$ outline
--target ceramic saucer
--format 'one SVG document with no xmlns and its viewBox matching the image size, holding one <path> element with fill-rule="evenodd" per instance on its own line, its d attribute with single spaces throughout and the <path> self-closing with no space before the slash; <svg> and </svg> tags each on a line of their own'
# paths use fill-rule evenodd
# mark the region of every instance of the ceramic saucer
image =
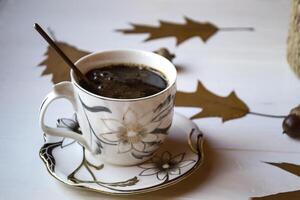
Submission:
<svg viewBox="0 0 300 200">
<path fill-rule="evenodd" d="M 71 139 L 55 137 L 44 134 L 45 142 L 41 148 L 39 153 L 48 170 L 53 177 L 68 185 L 93 190 L 99 192 L 113 194 L 132 194 L 143 193 L 160 189 L 174 184 L 184 179 L 197 170 L 203 161 L 203 151 L 202 147 L 203 139 L 203 135 L 194 123 L 189 119 L 175 112 L 172 128 L 170 128 L 168 137 L 152 159 L 139 165 L 126 167 L 122 166 L 117 166 L 101 162 L 92 158 L 79 143 Z M 62 118 L 57 120 L 58 127 L 70 129 L 74 131 L 81 131 L 75 116 L 74 119 Z"/>
</svg>

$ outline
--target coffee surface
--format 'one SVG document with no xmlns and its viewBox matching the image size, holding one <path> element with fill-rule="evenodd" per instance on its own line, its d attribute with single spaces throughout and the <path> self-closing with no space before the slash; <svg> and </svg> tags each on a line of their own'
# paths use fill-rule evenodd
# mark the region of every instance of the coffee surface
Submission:
<svg viewBox="0 0 300 200">
<path fill-rule="evenodd" d="M 86 77 L 98 87 L 96 89 L 90 88 L 83 80 L 78 83 L 85 89 L 98 95 L 112 98 L 123 99 L 129 99 L 140 98 L 152 95 L 157 93 L 165 89 L 168 84 L 163 75 L 159 72 L 149 67 L 145 66 L 136 65 L 130 64 L 117 64 L 96 68 L 91 70 L 86 73 Z"/>
</svg>

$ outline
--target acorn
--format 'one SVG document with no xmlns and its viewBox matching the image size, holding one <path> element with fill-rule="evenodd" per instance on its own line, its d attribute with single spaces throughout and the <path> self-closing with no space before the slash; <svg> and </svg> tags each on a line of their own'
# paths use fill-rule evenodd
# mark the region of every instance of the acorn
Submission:
<svg viewBox="0 0 300 200">
<path fill-rule="evenodd" d="M 172 61 L 175 57 L 175 55 L 171 53 L 170 52 L 167 48 L 161 48 L 153 52 L 160 55 L 164 57 L 170 61 L 172 62 Z"/>
<path fill-rule="evenodd" d="M 300 105 L 297 107 L 293 108 L 290 112 L 290 114 L 286 117 L 285 118 L 282 125 L 283 129 L 283 133 L 288 135 L 293 138 L 300 138 Z"/>
</svg>

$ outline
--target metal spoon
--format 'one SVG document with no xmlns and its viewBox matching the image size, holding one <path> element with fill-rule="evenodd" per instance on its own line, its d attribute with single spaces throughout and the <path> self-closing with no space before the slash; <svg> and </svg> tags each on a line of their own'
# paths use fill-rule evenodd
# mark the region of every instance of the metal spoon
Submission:
<svg viewBox="0 0 300 200">
<path fill-rule="evenodd" d="M 76 75 L 79 79 L 84 81 L 89 86 L 93 89 L 97 89 L 97 86 L 86 77 L 74 64 L 65 54 L 55 43 L 43 29 L 36 23 L 34 23 L 34 27 L 39 33 L 48 43 L 51 47 L 55 49 L 55 50 L 68 65 L 75 73 Z"/>
</svg>

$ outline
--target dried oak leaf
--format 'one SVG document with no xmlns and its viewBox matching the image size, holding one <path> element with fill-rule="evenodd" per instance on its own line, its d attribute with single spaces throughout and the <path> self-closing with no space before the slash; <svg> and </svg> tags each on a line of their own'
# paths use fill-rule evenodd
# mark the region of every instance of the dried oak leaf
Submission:
<svg viewBox="0 0 300 200">
<path fill-rule="evenodd" d="M 132 23 L 132 29 L 122 29 L 116 30 L 125 34 L 145 33 L 149 33 L 149 37 L 144 41 L 148 41 L 161 38 L 168 37 L 176 37 L 176 45 L 179 45 L 188 39 L 194 37 L 199 37 L 205 42 L 213 35 L 219 30 L 216 26 L 208 22 L 203 23 L 195 21 L 189 18 L 185 17 L 185 24 L 179 24 L 171 22 L 163 21 L 159 21 L 159 25 L 158 27 L 146 25 Z"/>
<path fill-rule="evenodd" d="M 43 76 L 52 74 L 52 79 L 51 79 L 54 84 L 58 83 L 62 81 L 70 80 L 70 75 L 69 77 L 70 69 L 67 65 L 62 59 L 55 51 L 52 47 L 48 46 L 47 50 L 44 55 L 47 57 L 37 66 L 47 66 L 44 70 L 41 75 Z M 71 45 L 64 42 L 55 42 L 69 58 L 74 62 L 78 60 L 80 58 L 90 53 L 90 52 L 85 51 L 78 49 L 74 46 Z"/>
<path fill-rule="evenodd" d="M 300 165 L 292 164 L 293 163 L 288 163 L 282 162 L 284 163 L 279 163 L 265 162 L 268 164 L 275 166 L 284 170 L 295 175 L 300 177 Z"/>
<path fill-rule="evenodd" d="M 195 115 L 191 117 L 192 119 L 210 117 L 221 117 L 223 122 L 234 119 L 243 117 L 249 113 L 249 109 L 245 103 L 240 99 L 236 96 L 235 92 L 231 92 L 227 97 L 223 97 L 216 95 L 205 88 L 199 80 L 198 82 L 197 91 L 190 93 L 177 91 L 176 95 L 175 104 L 177 106 L 194 107 L 198 107 L 203 109 Z"/>
<path fill-rule="evenodd" d="M 280 193 L 270 195 L 261 197 L 254 197 L 251 199 L 256 200 L 299 200 L 300 198 L 300 190 L 296 190 L 298 191 L 291 191 Z M 298 165 L 290 163 L 278 163 L 266 162 L 266 163 L 277 167 L 282 169 L 299 177 L 300 175 L 300 165 Z"/>
<path fill-rule="evenodd" d="M 209 22 L 199 22 L 191 19 L 187 17 L 184 17 L 186 23 L 182 24 L 160 20 L 159 22 L 159 26 L 152 26 L 148 25 L 131 23 L 133 29 L 120 29 L 116 31 L 126 34 L 149 34 L 149 37 L 143 41 L 148 41 L 168 37 L 175 37 L 177 46 L 189 39 L 193 37 L 198 37 L 205 42 L 216 33 L 219 31 L 252 31 L 255 29 L 251 27 L 225 27 L 219 28 L 213 24 Z"/>
</svg>

